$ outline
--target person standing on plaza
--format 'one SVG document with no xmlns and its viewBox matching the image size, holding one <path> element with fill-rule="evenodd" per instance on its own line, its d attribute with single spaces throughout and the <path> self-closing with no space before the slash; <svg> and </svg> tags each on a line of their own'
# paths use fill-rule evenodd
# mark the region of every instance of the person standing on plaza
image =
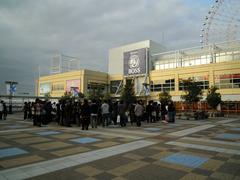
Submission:
<svg viewBox="0 0 240 180">
<path fill-rule="evenodd" d="M 103 127 L 108 126 L 109 122 L 109 103 L 108 105 L 107 100 L 104 100 L 104 102 L 101 106 L 102 118 L 103 119 L 102 124 Z"/>
<path fill-rule="evenodd" d="M 6 120 L 7 114 L 8 112 L 7 107 L 5 102 L 3 102 L 3 119 Z"/>
<path fill-rule="evenodd" d="M 97 106 L 95 98 L 92 102 L 90 107 L 91 111 L 91 124 L 92 128 L 97 128 L 97 122 L 98 108 L 98 104 Z"/>
<path fill-rule="evenodd" d="M 69 100 L 66 101 L 65 112 L 65 118 L 63 124 L 64 126 L 71 127 L 71 123 L 72 111 L 72 102 Z"/>
<path fill-rule="evenodd" d="M 28 112 L 26 113 L 28 114 L 27 117 L 29 119 L 33 118 L 32 117 L 31 108 L 31 102 L 28 102 L 27 109 Z"/>
<path fill-rule="evenodd" d="M 65 117 L 66 119 L 65 106 L 66 103 L 65 100 L 61 101 L 60 108 L 60 120 L 59 118 L 60 122 L 59 124 L 62 126 L 64 125 Z"/>
<path fill-rule="evenodd" d="M 168 106 L 168 120 L 169 118 L 168 122 L 173 123 L 175 122 L 176 109 L 172 101 L 171 100 Z"/>
<path fill-rule="evenodd" d="M 24 112 L 24 120 L 27 119 L 28 107 L 28 103 L 26 102 L 24 102 L 23 110 Z"/>
<path fill-rule="evenodd" d="M 152 107 L 152 114 L 151 112 L 152 117 L 150 118 L 152 118 L 151 122 L 155 123 L 157 120 L 157 108 L 158 110 L 157 102 L 153 102 Z"/>
<path fill-rule="evenodd" d="M 134 111 L 135 113 L 137 126 L 140 127 L 141 126 L 141 122 L 144 112 L 144 106 L 142 104 L 142 100 L 139 100 L 136 106 L 135 107 Z"/>
<path fill-rule="evenodd" d="M 113 103 L 112 112 L 112 118 L 114 125 L 117 125 L 117 121 L 118 111 L 118 102 L 117 101 Z"/>
<path fill-rule="evenodd" d="M 42 110 L 42 106 L 39 99 L 37 98 L 35 102 L 35 108 L 34 106 L 35 112 L 35 116 L 36 122 L 39 127 L 41 127 L 42 122 L 41 121 L 41 110 L 42 112 L 41 108 Z"/>
<path fill-rule="evenodd" d="M 37 125 L 36 116 L 35 105 L 34 101 L 31 105 L 31 109 L 32 113 L 31 111 L 32 114 L 33 126 L 36 126 Z"/>
<path fill-rule="evenodd" d="M 3 112 L 3 101 L 1 101 L 0 104 L 0 120 L 2 120 Z"/>
<path fill-rule="evenodd" d="M 166 104 L 161 104 L 161 117 L 163 122 L 167 120 L 166 118 L 167 112 Z"/>
<path fill-rule="evenodd" d="M 126 118 L 127 120 L 126 113 L 126 104 L 121 100 L 118 106 L 118 113 L 120 117 L 120 126 L 122 127 L 126 126 Z"/>
<path fill-rule="evenodd" d="M 146 107 L 147 123 L 152 122 L 152 112 L 153 110 L 152 101 L 149 101 L 147 106 Z"/>
<path fill-rule="evenodd" d="M 131 125 L 134 125 L 132 124 L 136 121 L 135 112 L 134 112 L 136 104 L 135 103 L 131 103 L 129 106 L 129 113 Z"/>
<path fill-rule="evenodd" d="M 88 129 L 88 128 L 90 121 L 91 111 L 90 107 L 88 103 L 88 100 L 86 99 L 84 99 L 84 102 L 81 108 L 83 109 L 81 109 L 82 121 L 82 130 L 86 129 L 87 131 Z"/>
</svg>

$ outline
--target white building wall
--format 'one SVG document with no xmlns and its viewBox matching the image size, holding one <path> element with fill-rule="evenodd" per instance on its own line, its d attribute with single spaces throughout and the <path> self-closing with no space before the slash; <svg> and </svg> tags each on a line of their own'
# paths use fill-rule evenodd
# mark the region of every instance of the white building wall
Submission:
<svg viewBox="0 0 240 180">
<path fill-rule="evenodd" d="M 149 54 L 158 53 L 164 50 L 165 48 L 157 43 L 153 41 L 149 40 L 144 40 L 146 41 L 141 41 L 139 42 L 126 45 L 110 49 L 109 51 L 108 64 L 108 73 L 111 75 L 123 75 L 123 56 L 124 52 L 145 48 L 149 48 Z"/>
</svg>

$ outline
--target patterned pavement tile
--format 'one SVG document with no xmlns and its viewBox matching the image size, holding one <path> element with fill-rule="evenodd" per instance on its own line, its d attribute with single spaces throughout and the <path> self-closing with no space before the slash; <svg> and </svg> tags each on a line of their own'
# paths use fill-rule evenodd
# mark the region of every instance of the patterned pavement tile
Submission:
<svg viewBox="0 0 240 180">
<path fill-rule="evenodd" d="M 93 177 L 97 179 L 111 180 L 115 178 L 116 176 L 113 175 L 106 172 L 104 172 L 99 174 L 95 176 Z"/>
<path fill-rule="evenodd" d="M 160 159 L 163 161 L 167 162 L 181 165 L 186 166 L 191 168 L 195 168 L 206 162 L 209 159 L 207 158 L 202 157 L 198 156 L 195 156 L 187 154 L 175 153 L 177 154 L 173 154 L 167 157 Z"/>
<path fill-rule="evenodd" d="M 240 166 L 239 164 L 226 162 L 227 163 L 225 163 L 218 169 L 216 170 L 219 172 L 231 174 L 237 174 L 239 172 L 240 174 Z"/>
<path fill-rule="evenodd" d="M 239 180 L 240 178 L 240 176 L 234 176 L 233 180 Z"/>
<path fill-rule="evenodd" d="M 97 169 L 91 166 L 87 166 L 89 165 L 85 166 L 75 169 L 76 172 L 79 172 L 86 175 L 87 176 L 95 176 L 103 172 L 103 171 Z"/>
<path fill-rule="evenodd" d="M 148 124 L 143 123 L 143 127 L 129 126 L 125 128 L 100 128 L 87 131 L 81 131 L 78 127 L 68 128 L 56 126 L 43 129 L 36 128 L 36 130 L 30 126 L 31 130 L 27 131 L 8 131 L 0 133 L 1 142 L 0 143 L 0 148 L 15 147 L 22 149 L 30 153 L 17 156 L 11 156 L 0 159 L 0 172 L 5 169 L 13 167 L 20 167 L 23 165 L 33 164 L 47 160 L 62 158 L 84 152 L 90 153 L 92 150 L 96 150 L 129 142 L 136 141 L 135 139 L 123 137 L 112 136 L 111 134 L 125 133 L 145 139 L 149 141 L 157 142 L 157 144 L 144 148 L 106 158 L 100 159 L 89 163 L 67 168 L 31 178 L 40 180 L 55 179 L 69 179 L 73 180 L 78 179 L 139 179 L 137 180 L 145 179 L 149 180 L 160 179 L 231 179 L 238 180 L 240 176 L 239 163 L 240 165 L 240 156 L 232 154 L 213 152 L 203 149 L 194 149 L 190 147 L 183 147 L 176 145 L 172 145 L 164 144 L 170 141 L 183 141 L 176 137 L 171 136 L 167 133 L 196 128 L 209 121 L 202 123 L 194 121 L 179 121 L 177 126 L 170 124 L 165 125 L 160 123 Z M 227 124 L 217 124 L 218 120 L 211 120 L 210 125 L 215 125 L 214 127 L 196 132 L 185 136 L 186 137 L 197 137 L 197 139 L 212 140 L 216 140 L 229 143 L 223 144 L 194 141 L 188 143 L 199 145 L 207 145 L 215 148 L 222 147 L 229 149 L 239 150 L 239 146 L 233 144 L 240 139 L 216 139 L 216 136 L 222 134 L 230 134 L 239 135 L 239 131 L 234 128 L 239 128 L 240 126 L 224 126 Z M 178 164 L 170 162 L 161 161 L 161 159 L 168 158 L 175 154 L 180 154 L 189 155 L 183 160 L 177 161 Z M 61 132 L 57 134 L 48 133 L 40 135 L 39 132 Z M 199 163 L 202 158 L 207 158 L 207 161 Z M 8 123 L 8 126 L 14 125 L 15 121 Z M 160 129 L 161 135 L 155 135 Z M 101 141 L 90 142 L 99 138 Z M 144 132 L 149 134 L 144 137 Z M 191 166 L 185 166 L 186 162 Z M 72 140 L 76 139 L 78 144 Z M 192 158 L 197 156 L 197 159 Z"/>
<path fill-rule="evenodd" d="M 49 150 L 61 148 L 71 146 L 73 145 L 62 142 L 50 142 L 48 143 L 43 143 L 32 145 L 31 146 L 31 147 L 41 150 Z"/>
<path fill-rule="evenodd" d="M 116 168 L 120 166 L 123 166 L 128 164 L 134 162 L 132 159 L 126 158 L 122 156 L 115 156 L 105 159 L 106 160 L 106 164 L 105 162 L 104 164 L 102 160 L 100 160 L 90 163 L 91 166 L 96 168 L 100 170 L 106 171 Z"/>
<path fill-rule="evenodd" d="M 4 160 L 0 161 L 0 166 L 4 167 L 5 168 L 15 167 L 21 165 L 32 163 L 40 161 L 45 160 L 45 159 L 39 156 L 35 155 L 30 155 L 32 156 L 29 156 L 18 158 Z"/>
<path fill-rule="evenodd" d="M 161 179 L 174 180 L 182 178 L 186 173 L 186 172 L 178 170 L 173 170 L 165 167 L 161 167 L 153 164 L 148 164 L 150 165 L 145 166 L 130 172 L 123 176 L 124 177 L 127 179 L 147 180 L 157 180 Z"/>
<path fill-rule="evenodd" d="M 79 135 L 70 134 L 66 133 L 63 134 L 59 134 L 50 136 L 58 139 L 64 139 L 62 140 L 68 139 L 80 137 Z"/>
<path fill-rule="evenodd" d="M 140 160 L 144 158 L 144 157 L 137 155 L 133 153 L 126 153 L 128 154 L 124 154 L 123 157 L 128 158 L 134 160 Z"/>
<path fill-rule="evenodd" d="M 211 159 L 209 159 L 206 163 L 202 164 L 199 168 L 206 170 L 213 171 L 217 170 L 218 168 L 224 164 L 224 161 L 217 160 Z"/>
<path fill-rule="evenodd" d="M 233 174 L 225 173 L 217 172 L 215 172 L 209 177 L 214 178 L 221 180 L 229 180 L 234 178 L 234 175 Z"/>
<path fill-rule="evenodd" d="M 226 162 L 233 163 L 240 164 L 240 160 L 238 159 L 231 159 L 233 158 L 230 159 Z"/>
<path fill-rule="evenodd" d="M 10 157 L 11 156 L 15 156 L 28 153 L 28 152 L 22 149 L 15 147 L 11 147 L 13 148 L 8 148 L 0 149 L 0 158 Z"/>
<path fill-rule="evenodd" d="M 126 178 L 120 177 L 116 177 L 111 180 L 128 180 Z"/>
<path fill-rule="evenodd" d="M 101 148 L 113 146 L 118 144 L 120 143 L 116 142 L 106 141 L 108 142 L 96 143 L 98 144 L 93 144 L 93 146 Z"/>
<path fill-rule="evenodd" d="M 67 148 L 66 150 L 66 148 L 62 150 L 59 150 L 51 152 L 51 154 L 53 154 L 59 156 L 64 156 L 80 153 L 85 152 L 90 150 L 89 148 L 83 147 L 76 147 L 72 148 Z"/>
<path fill-rule="evenodd" d="M 116 176 L 123 176 L 125 174 L 140 168 L 145 166 L 149 164 L 150 163 L 147 163 L 143 161 L 135 161 L 131 163 L 130 163 L 120 166 L 108 171 L 110 173 Z"/>
<path fill-rule="evenodd" d="M 192 170 L 191 173 L 194 173 L 200 175 L 206 176 L 210 176 L 214 171 L 204 169 L 198 168 L 196 168 Z"/>
<path fill-rule="evenodd" d="M 83 180 L 97 180 L 97 179 L 92 177 L 88 177 Z"/>
<path fill-rule="evenodd" d="M 93 142 L 102 141 L 100 139 L 88 137 L 85 137 L 83 138 L 71 139 L 70 141 L 82 144 L 93 143 Z"/>
<path fill-rule="evenodd" d="M 172 153 L 166 150 L 167 151 L 163 151 L 150 156 L 147 156 L 152 158 L 158 160 L 161 158 L 167 157 L 168 156 L 172 154 Z"/>
<path fill-rule="evenodd" d="M 224 139 L 235 140 L 239 140 L 240 138 L 240 134 L 236 134 L 222 133 L 224 134 L 220 134 L 216 136 L 217 138 Z"/>
<path fill-rule="evenodd" d="M 145 131 L 150 132 L 158 132 L 162 129 L 158 128 L 144 128 Z"/>
<path fill-rule="evenodd" d="M 229 130 L 236 131 L 240 131 L 240 127 L 236 128 L 232 128 Z"/>
<path fill-rule="evenodd" d="M 60 134 L 63 132 L 55 131 L 43 131 L 41 132 L 37 132 L 36 134 L 43 136 L 53 135 Z"/>
<path fill-rule="evenodd" d="M 14 140 L 18 143 L 23 144 L 31 144 L 43 142 L 51 141 L 52 140 L 47 138 L 41 137 L 30 137 L 26 138 L 22 138 Z"/>
<path fill-rule="evenodd" d="M 192 168 L 185 166 L 184 166 L 177 164 L 170 163 L 163 161 L 157 160 L 159 161 L 157 161 L 152 164 L 157 165 L 161 168 L 163 167 L 174 170 L 175 172 L 175 170 L 179 171 L 183 171 L 184 172 L 189 173 L 191 172 L 193 168 Z"/>
<path fill-rule="evenodd" d="M 3 148 L 11 146 L 10 145 L 6 143 L 2 142 L 0 142 L 0 148 Z"/>
<path fill-rule="evenodd" d="M 145 157 L 146 156 L 151 156 L 156 154 L 160 152 L 159 151 L 154 149 L 148 149 L 147 151 L 144 149 L 139 149 L 135 151 L 135 154 L 138 155 Z"/>
<path fill-rule="evenodd" d="M 186 175 L 179 180 L 203 180 L 208 179 L 208 177 L 203 175 L 196 174 L 192 173 L 190 173 Z"/>
<path fill-rule="evenodd" d="M 29 137 L 33 137 L 33 135 L 31 134 L 22 133 L 18 133 L 16 134 L 5 136 L 5 138 L 9 139 L 22 138 Z"/>
<path fill-rule="evenodd" d="M 89 177 L 85 175 L 72 170 L 73 169 L 66 168 L 68 169 L 64 169 L 60 171 L 56 171 L 51 173 L 44 174 L 36 177 L 28 178 L 28 180 L 80 180 L 88 178 Z"/>
</svg>

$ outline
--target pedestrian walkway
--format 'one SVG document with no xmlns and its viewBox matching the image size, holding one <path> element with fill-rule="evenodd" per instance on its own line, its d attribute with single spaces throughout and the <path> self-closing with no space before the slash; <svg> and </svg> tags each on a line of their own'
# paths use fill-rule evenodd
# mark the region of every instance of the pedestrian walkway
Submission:
<svg viewBox="0 0 240 180">
<path fill-rule="evenodd" d="M 83 131 L 78 127 L 65 127 L 59 126 L 54 123 L 44 127 L 33 127 L 31 122 L 21 120 L 21 116 L 11 115 L 7 121 L 0 121 L 0 179 L 37 179 L 41 180 L 54 179 L 142 179 L 240 179 L 240 117 L 231 118 L 211 119 L 204 121 L 187 121 L 177 120 L 175 124 L 164 124 L 160 122 L 154 123 L 143 123 L 141 127 L 137 127 L 129 124 L 125 128 L 113 127 L 90 129 L 87 131 Z"/>
</svg>

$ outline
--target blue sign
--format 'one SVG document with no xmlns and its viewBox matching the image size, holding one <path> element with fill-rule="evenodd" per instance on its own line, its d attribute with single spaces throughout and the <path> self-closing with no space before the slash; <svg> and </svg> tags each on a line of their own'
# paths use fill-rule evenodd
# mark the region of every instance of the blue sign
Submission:
<svg viewBox="0 0 240 180">
<path fill-rule="evenodd" d="M 9 90 L 11 94 L 14 94 L 16 91 L 16 84 L 12 84 L 11 83 L 10 88 Z"/>
</svg>

